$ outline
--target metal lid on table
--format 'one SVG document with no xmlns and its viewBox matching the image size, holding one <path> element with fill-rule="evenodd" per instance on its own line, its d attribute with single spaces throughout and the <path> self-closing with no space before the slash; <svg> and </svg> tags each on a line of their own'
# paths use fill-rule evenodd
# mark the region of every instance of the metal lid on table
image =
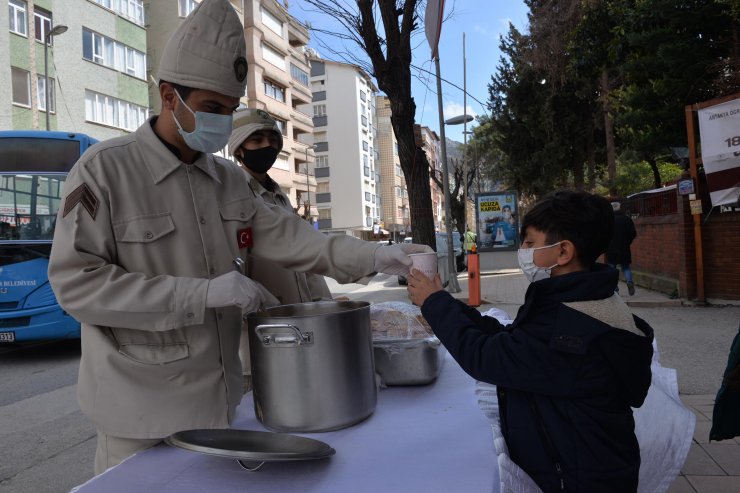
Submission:
<svg viewBox="0 0 740 493">
<path fill-rule="evenodd" d="M 226 429 L 196 429 L 178 432 L 165 438 L 165 443 L 171 446 L 205 454 L 235 459 L 239 460 L 242 467 L 251 470 L 255 470 L 259 467 L 251 469 L 241 464 L 241 460 L 260 462 L 277 462 L 307 460 L 326 458 L 335 454 L 335 450 L 327 444 L 318 440 L 287 434 L 248 430 Z"/>
</svg>

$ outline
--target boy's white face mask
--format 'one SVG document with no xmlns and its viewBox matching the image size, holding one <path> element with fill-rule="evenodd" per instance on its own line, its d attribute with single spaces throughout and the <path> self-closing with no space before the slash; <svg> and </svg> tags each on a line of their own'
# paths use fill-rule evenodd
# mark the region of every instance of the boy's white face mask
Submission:
<svg viewBox="0 0 740 493">
<path fill-rule="evenodd" d="M 560 245 L 561 241 L 550 245 L 541 247 L 524 249 L 518 249 L 518 259 L 519 265 L 525 276 L 530 282 L 535 282 L 544 279 L 550 278 L 551 270 L 559 264 L 556 263 L 549 267 L 541 267 L 536 265 L 533 258 L 535 250 L 539 250 L 549 248 Z"/>
</svg>

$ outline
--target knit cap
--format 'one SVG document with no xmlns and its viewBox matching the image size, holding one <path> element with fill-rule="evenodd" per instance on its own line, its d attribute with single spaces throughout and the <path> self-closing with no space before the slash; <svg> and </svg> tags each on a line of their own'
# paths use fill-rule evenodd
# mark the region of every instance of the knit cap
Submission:
<svg viewBox="0 0 740 493">
<path fill-rule="evenodd" d="M 275 119 L 265 111 L 258 109 L 248 108 L 234 113 L 233 128 L 232 134 L 228 142 L 228 149 L 230 154 L 233 155 L 243 142 L 252 134 L 260 130 L 269 130 L 275 132 L 279 137 L 279 150 L 283 149 L 283 142 L 282 133 L 279 128 Z"/>
</svg>

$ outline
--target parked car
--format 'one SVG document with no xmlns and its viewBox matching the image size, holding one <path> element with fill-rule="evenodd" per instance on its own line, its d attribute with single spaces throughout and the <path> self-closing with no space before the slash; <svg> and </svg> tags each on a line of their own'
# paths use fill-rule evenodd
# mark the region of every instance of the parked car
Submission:
<svg viewBox="0 0 740 493">
<path fill-rule="evenodd" d="M 453 239 L 453 252 L 455 256 L 455 261 L 457 272 L 461 272 L 465 269 L 464 260 L 464 254 L 460 237 L 460 235 L 457 231 L 453 231 L 452 235 Z M 447 243 L 447 233 L 435 232 L 436 250 L 439 258 L 447 255 L 448 250 Z M 403 276 L 399 274 L 398 279 L 399 285 L 407 285 L 407 279 Z M 413 243 L 413 237 L 405 237 L 403 241 L 405 243 Z M 446 283 L 446 270 L 445 268 L 442 277 L 443 283 Z"/>
</svg>

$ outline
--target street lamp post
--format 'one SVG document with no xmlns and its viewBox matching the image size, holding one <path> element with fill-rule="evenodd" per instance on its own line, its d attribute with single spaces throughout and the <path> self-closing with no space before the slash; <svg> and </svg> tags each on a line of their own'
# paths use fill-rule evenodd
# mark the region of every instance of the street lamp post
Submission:
<svg viewBox="0 0 740 493">
<path fill-rule="evenodd" d="M 463 186 L 464 190 L 463 201 L 463 223 L 462 227 L 464 235 L 466 231 L 467 211 L 467 162 L 466 157 L 467 135 L 467 123 L 473 120 L 475 117 L 466 113 L 448 119 L 444 121 L 444 124 L 449 125 L 453 125 L 464 124 L 464 128 L 463 133 L 464 137 L 463 158 Z"/>
<path fill-rule="evenodd" d="M 67 32 L 68 28 L 66 25 L 58 25 L 48 31 L 44 37 L 44 71 L 45 93 L 46 123 L 46 130 L 50 130 L 50 113 L 51 109 L 50 94 L 48 74 L 48 47 L 51 37 Z"/>
</svg>

